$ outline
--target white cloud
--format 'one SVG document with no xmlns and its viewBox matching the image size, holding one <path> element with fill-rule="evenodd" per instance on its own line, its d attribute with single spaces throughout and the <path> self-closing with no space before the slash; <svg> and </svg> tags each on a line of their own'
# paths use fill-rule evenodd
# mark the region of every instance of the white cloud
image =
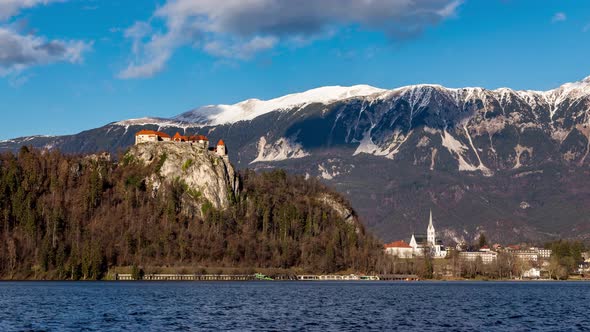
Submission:
<svg viewBox="0 0 590 332">
<path fill-rule="evenodd" d="M 22 9 L 26 9 L 35 7 L 39 5 L 46 5 L 51 3 L 60 2 L 64 2 L 68 0 L 0 0 L 0 20 L 6 20 L 18 14 Z"/>
<path fill-rule="evenodd" d="M 170 57 L 170 52 L 163 51 L 151 58 L 149 58 L 143 62 L 133 62 L 125 69 L 119 73 L 118 77 L 122 79 L 140 78 L 144 78 L 151 77 L 162 70 Z"/>
<path fill-rule="evenodd" d="M 5 76 L 11 73 L 19 72 L 31 66 L 48 64 L 58 62 L 80 63 L 83 58 L 83 53 L 89 50 L 93 44 L 81 41 L 59 40 L 48 40 L 43 37 L 39 37 L 31 35 L 22 35 L 7 28 L 0 27 L 0 76 Z"/>
<path fill-rule="evenodd" d="M 15 86 L 19 86 L 25 83 L 30 76 L 24 75 L 20 75 L 20 72 L 32 66 L 43 65 L 59 62 L 79 63 L 83 61 L 83 54 L 92 48 L 92 43 L 76 40 L 64 40 L 58 39 L 50 40 L 45 37 L 28 34 L 22 34 L 19 30 L 18 24 L 11 24 L 11 18 L 19 14 L 22 10 L 58 2 L 65 2 L 69 0 L 0 0 L 0 22 L 4 22 L 0 27 L 0 76 L 12 75 L 9 78 L 11 85 Z"/>
<path fill-rule="evenodd" d="M 556 12 L 552 18 L 552 23 L 556 23 L 565 21 L 567 20 L 567 16 L 565 13 L 561 12 Z"/>
<path fill-rule="evenodd" d="M 257 36 L 246 42 L 229 43 L 229 44 L 216 40 L 206 43 L 203 47 L 204 50 L 211 55 L 231 59 L 231 58 L 245 60 L 252 58 L 256 53 L 273 48 L 279 40 L 275 37 L 261 37 Z"/>
<path fill-rule="evenodd" d="M 146 77 L 154 74 L 163 69 L 176 48 L 187 45 L 198 48 L 217 57 L 243 60 L 252 58 L 259 52 L 271 49 L 280 44 L 296 43 L 298 41 L 312 41 L 319 36 L 332 35 L 334 30 L 344 26 L 356 25 L 366 29 L 382 32 L 392 39 L 398 40 L 417 37 L 425 28 L 455 15 L 463 0 L 321 0 L 221 0 L 168 0 L 165 4 L 157 9 L 150 20 L 150 24 L 163 22 L 163 28 L 157 29 L 152 26 L 151 36 L 130 34 L 126 35 L 133 43 L 133 58 L 128 66 L 119 76 L 123 78 Z M 145 32 L 147 23 L 136 23 L 130 30 Z"/>
</svg>

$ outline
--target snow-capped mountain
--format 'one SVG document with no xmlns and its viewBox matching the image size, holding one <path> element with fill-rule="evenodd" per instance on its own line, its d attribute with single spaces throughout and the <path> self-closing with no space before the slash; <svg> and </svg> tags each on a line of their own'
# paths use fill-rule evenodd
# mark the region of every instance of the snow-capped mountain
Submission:
<svg viewBox="0 0 590 332">
<path fill-rule="evenodd" d="M 590 169 L 590 78 L 546 91 L 518 91 L 506 88 L 491 90 L 480 88 L 448 88 L 437 85 L 416 85 L 387 90 L 366 86 L 320 88 L 265 101 L 252 99 L 232 105 L 204 106 L 169 119 L 147 118 L 122 121 L 72 136 L 19 139 L 0 143 L 0 149 L 16 150 L 20 144 L 57 148 L 70 152 L 116 151 L 132 144 L 134 133 L 143 128 L 158 129 L 173 134 L 177 132 L 206 134 L 213 140 L 223 138 L 229 148 L 230 158 L 237 167 L 263 169 L 281 167 L 308 177 L 318 177 L 348 195 L 369 226 L 386 240 L 394 239 L 398 233 L 420 232 L 428 210 L 432 206 L 446 234 L 467 239 L 482 231 L 506 238 L 521 239 L 573 235 L 590 237 L 590 223 L 585 219 L 590 211 Z"/>
<path fill-rule="evenodd" d="M 116 123 L 122 125 L 139 125 L 154 124 L 163 127 L 168 127 L 172 125 L 177 125 L 181 126 L 189 124 L 196 126 L 232 124 L 236 122 L 252 120 L 257 117 L 275 111 L 286 111 L 296 108 L 303 108 L 307 105 L 317 103 L 326 104 L 355 97 L 361 97 L 376 94 L 387 90 L 380 89 L 366 85 L 358 85 L 350 87 L 334 86 L 322 87 L 269 100 L 249 99 L 233 105 L 213 105 L 203 106 L 185 113 L 176 116 L 171 119 L 153 118 L 146 118 L 126 120 Z"/>
</svg>

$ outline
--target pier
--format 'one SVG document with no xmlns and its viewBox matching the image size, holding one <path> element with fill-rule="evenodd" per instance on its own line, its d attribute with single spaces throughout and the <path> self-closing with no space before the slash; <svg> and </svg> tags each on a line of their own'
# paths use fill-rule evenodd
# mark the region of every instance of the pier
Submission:
<svg viewBox="0 0 590 332">
<path fill-rule="evenodd" d="M 421 279 L 416 275 L 402 274 L 389 274 L 387 275 L 379 275 L 379 280 L 392 281 L 416 281 Z"/>
<path fill-rule="evenodd" d="M 415 275 L 396 274 L 386 275 L 356 275 L 352 274 L 348 275 L 314 275 L 278 276 L 272 279 L 265 279 L 256 274 L 246 274 L 238 275 L 222 274 L 218 275 L 210 274 L 205 275 L 197 274 L 145 274 L 141 280 L 146 281 L 243 281 L 266 280 L 287 280 L 310 281 L 415 281 L 420 279 Z M 120 281 L 130 281 L 135 280 L 132 274 L 115 274 L 114 279 Z"/>
<path fill-rule="evenodd" d="M 148 281 L 246 281 L 257 280 L 256 275 L 211 275 L 189 274 L 145 274 L 141 280 Z M 131 274 L 115 274 L 115 280 L 128 281 L 135 280 Z"/>
<path fill-rule="evenodd" d="M 369 280 L 373 281 L 380 280 L 378 276 L 362 276 L 351 274 L 353 275 L 301 275 L 297 276 L 297 280 L 304 281 L 352 281 Z"/>
</svg>

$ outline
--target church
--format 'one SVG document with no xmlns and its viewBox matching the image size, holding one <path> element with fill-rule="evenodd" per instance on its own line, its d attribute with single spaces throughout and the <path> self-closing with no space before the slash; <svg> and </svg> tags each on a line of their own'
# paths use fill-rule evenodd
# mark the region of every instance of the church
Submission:
<svg viewBox="0 0 590 332">
<path fill-rule="evenodd" d="M 384 246 L 386 253 L 402 258 L 406 258 L 418 256 L 422 256 L 425 254 L 429 254 L 434 258 L 446 258 L 446 251 L 442 241 L 436 238 L 436 231 L 434 227 L 432 211 L 431 209 L 426 235 L 413 233 L 410 240 L 409 245 L 402 240 L 391 243 Z"/>
</svg>

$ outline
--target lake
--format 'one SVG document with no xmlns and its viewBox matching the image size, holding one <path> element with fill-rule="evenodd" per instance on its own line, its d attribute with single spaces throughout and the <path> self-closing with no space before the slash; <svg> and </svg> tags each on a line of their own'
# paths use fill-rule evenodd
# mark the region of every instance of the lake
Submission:
<svg viewBox="0 0 590 332">
<path fill-rule="evenodd" d="M 576 282 L 226 282 L 0 282 L 0 331 L 131 331 L 266 330 L 355 331 L 378 330 L 426 331 L 590 331 L 590 283 Z"/>
</svg>

